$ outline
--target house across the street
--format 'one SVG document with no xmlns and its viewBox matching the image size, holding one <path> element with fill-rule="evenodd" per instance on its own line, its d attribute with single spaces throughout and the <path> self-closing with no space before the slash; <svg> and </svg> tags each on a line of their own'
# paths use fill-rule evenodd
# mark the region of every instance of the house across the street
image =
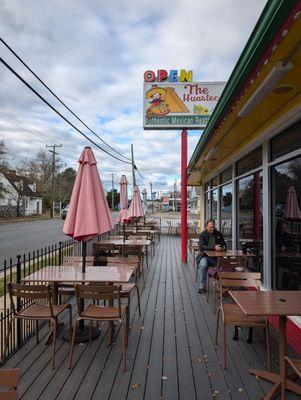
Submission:
<svg viewBox="0 0 301 400">
<path fill-rule="evenodd" d="M 0 185 L 1 189 L 0 194 L 0 217 L 7 217 L 42 214 L 42 195 L 37 191 L 35 182 L 24 176 L 17 175 L 15 171 L 6 171 L 0 173 Z"/>
</svg>

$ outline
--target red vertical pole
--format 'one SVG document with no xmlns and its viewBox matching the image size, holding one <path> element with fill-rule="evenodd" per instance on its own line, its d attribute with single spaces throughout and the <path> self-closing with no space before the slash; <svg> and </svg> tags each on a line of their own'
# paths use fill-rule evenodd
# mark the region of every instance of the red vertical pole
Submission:
<svg viewBox="0 0 301 400">
<path fill-rule="evenodd" d="M 183 128 L 181 135 L 181 259 L 183 263 L 187 263 L 187 130 Z"/>
</svg>

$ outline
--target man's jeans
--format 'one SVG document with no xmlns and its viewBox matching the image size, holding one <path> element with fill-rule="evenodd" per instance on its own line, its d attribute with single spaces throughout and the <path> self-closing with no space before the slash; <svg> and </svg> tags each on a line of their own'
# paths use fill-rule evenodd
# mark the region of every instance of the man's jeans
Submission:
<svg viewBox="0 0 301 400">
<path fill-rule="evenodd" d="M 207 278 L 207 274 L 209 266 L 216 266 L 216 259 L 214 258 L 210 258 L 206 256 L 203 256 L 200 261 L 199 266 L 199 276 L 200 288 L 206 287 Z"/>
</svg>

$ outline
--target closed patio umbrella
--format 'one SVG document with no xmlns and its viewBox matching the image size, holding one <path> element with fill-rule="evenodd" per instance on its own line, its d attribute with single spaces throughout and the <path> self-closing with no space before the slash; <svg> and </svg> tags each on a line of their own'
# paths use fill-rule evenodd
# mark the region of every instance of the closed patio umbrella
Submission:
<svg viewBox="0 0 301 400">
<path fill-rule="evenodd" d="M 127 220 L 127 214 L 128 200 L 128 196 L 127 187 L 128 183 L 127 179 L 125 175 L 122 175 L 119 183 L 120 185 L 120 205 L 121 209 L 119 214 L 117 218 L 117 222 L 120 224 Z"/>
<path fill-rule="evenodd" d="M 128 211 L 128 220 L 136 219 L 144 216 L 144 212 L 143 211 L 141 198 L 139 188 L 136 186 L 135 185 L 133 192 L 133 197 L 130 205 Z"/>
<path fill-rule="evenodd" d="M 83 257 L 82 272 L 85 273 L 86 244 L 89 240 L 103 233 L 108 232 L 114 227 L 113 221 L 111 215 L 107 201 L 101 182 L 97 167 L 97 163 L 94 156 L 93 152 L 90 147 L 85 147 L 80 157 L 78 170 L 73 189 L 69 208 L 63 229 L 64 233 L 78 241 L 82 242 Z"/>
<path fill-rule="evenodd" d="M 299 207 L 298 202 L 296 191 L 294 186 L 290 186 L 288 190 L 287 196 L 285 209 L 284 212 L 284 217 L 287 219 L 301 219 L 301 212 Z"/>
<path fill-rule="evenodd" d="M 69 236 L 82 243 L 82 273 L 86 272 L 86 242 L 103 233 L 110 231 L 114 226 L 107 200 L 101 182 L 97 167 L 97 163 L 93 153 L 90 147 L 85 147 L 80 157 L 78 170 L 72 192 L 71 199 L 63 229 L 64 233 Z M 82 320 L 79 325 L 80 329 L 77 333 L 77 341 L 86 341 L 89 336 Z M 100 332 L 94 330 L 92 334 L 95 338 Z M 81 309 L 84 310 L 84 300 L 81 300 Z"/>
<path fill-rule="evenodd" d="M 122 175 L 119 183 L 120 185 L 120 205 L 121 209 L 119 214 L 117 218 L 117 223 L 122 224 L 123 226 L 123 236 L 125 242 L 125 224 L 128 220 L 128 214 L 127 210 L 128 204 L 128 194 L 127 187 L 128 183 L 127 179 L 125 175 Z"/>
</svg>

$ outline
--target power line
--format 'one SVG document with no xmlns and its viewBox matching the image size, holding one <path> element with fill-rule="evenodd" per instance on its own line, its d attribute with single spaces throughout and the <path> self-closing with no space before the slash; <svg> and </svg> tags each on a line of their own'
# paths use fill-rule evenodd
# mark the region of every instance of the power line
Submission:
<svg viewBox="0 0 301 400">
<path fill-rule="evenodd" d="M 127 161 L 125 161 L 115 156 L 97 144 L 71 122 L 53 106 L 41 95 L 23 78 L 1 57 L 0 58 L 0 62 L 11 72 L 26 86 L 38 97 L 50 108 L 57 114 L 74 129 L 84 137 L 91 143 L 98 148 L 113 158 L 119 161 L 127 164 L 131 164 L 131 162 Z"/>
<path fill-rule="evenodd" d="M 110 145 L 103 139 L 93 130 L 80 118 L 59 98 L 49 87 L 28 65 L 4 40 L 4 39 L 0 37 L 0 40 L 7 49 L 24 65 L 26 69 L 30 71 L 33 76 L 55 97 L 75 118 L 79 121 L 94 135 L 107 146 L 112 150 L 121 156 L 130 161 L 130 158 L 129 158 L 125 156 L 117 150 L 115 149 Z"/>
</svg>

